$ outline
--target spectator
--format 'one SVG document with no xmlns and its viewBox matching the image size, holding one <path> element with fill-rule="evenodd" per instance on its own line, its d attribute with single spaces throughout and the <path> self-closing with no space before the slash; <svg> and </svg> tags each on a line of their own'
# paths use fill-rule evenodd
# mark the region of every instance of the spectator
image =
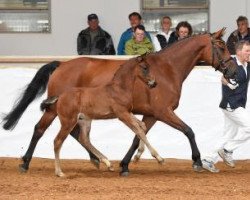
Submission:
<svg viewBox="0 0 250 200">
<path fill-rule="evenodd" d="M 161 25 L 161 31 L 158 32 L 153 38 L 153 42 L 155 50 L 156 51 L 158 51 L 167 46 L 170 36 L 172 32 L 170 29 L 172 25 L 171 18 L 169 16 L 165 16 L 162 18 Z"/>
<path fill-rule="evenodd" d="M 211 172 L 219 172 L 219 169 L 216 168 L 214 164 L 218 162 L 220 156 L 222 158 L 225 164 L 231 167 L 235 167 L 235 163 L 233 159 L 233 152 L 239 147 L 246 142 L 250 140 L 250 116 L 245 108 L 247 101 L 248 86 L 250 74 L 250 67 L 249 63 L 250 51 L 250 43 L 247 41 L 242 40 L 242 41 L 237 42 L 235 46 L 236 50 L 236 54 L 235 61 L 237 65 L 237 82 L 233 85 L 228 82 L 223 76 L 222 79 L 222 98 L 220 106 L 224 115 L 224 129 L 223 136 L 222 140 L 216 149 L 208 156 L 207 156 L 202 160 L 203 168 Z"/>
<path fill-rule="evenodd" d="M 145 28 L 143 25 L 139 25 L 134 28 L 134 34 L 133 32 L 134 37 L 127 41 L 125 45 L 125 51 L 126 55 L 141 55 L 147 53 L 153 52 L 154 50 L 152 42 L 145 36 Z"/>
<path fill-rule="evenodd" d="M 88 23 L 89 27 L 83 30 L 78 34 L 77 43 L 77 50 L 79 55 L 114 55 L 116 54 L 112 39 L 110 35 L 104 30 L 99 26 L 99 22 L 98 17 L 96 14 L 92 14 L 88 15 Z"/>
<path fill-rule="evenodd" d="M 238 41 L 243 40 L 249 41 L 250 43 L 250 30 L 248 20 L 245 16 L 239 16 L 237 20 L 236 20 L 238 28 L 236 29 L 238 30 L 233 31 L 230 35 L 227 41 L 227 46 L 229 51 L 231 55 L 235 55 L 235 45 Z"/>
<path fill-rule="evenodd" d="M 119 56 L 120 55 L 125 55 L 125 46 L 126 42 L 132 38 L 133 36 L 133 30 L 136 26 L 141 24 L 141 21 L 142 19 L 140 14 L 136 12 L 130 13 L 128 17 L 130 22 L 131 27 L 129 28 L 121 35 L 117 50 Z M 150 33 L 146 32 L 146 35 L 151 42 L 151 40 Z"/>
<path fill-rule="evenodd" d="M 171 44 L 181 39 L 191 36 L 193 31 L 192 30 L 192 26 L 186 21 L 182 21 L 177 24 L 176 29 L 175 31 L 171 33 L 169 40 L 169 44 Z"/>
</svg>

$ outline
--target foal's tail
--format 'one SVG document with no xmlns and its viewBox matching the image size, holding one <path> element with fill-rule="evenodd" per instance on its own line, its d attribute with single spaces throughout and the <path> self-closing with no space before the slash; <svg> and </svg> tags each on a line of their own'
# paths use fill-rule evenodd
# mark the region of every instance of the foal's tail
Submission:
<svg viewBox="0 0 250 200">
<path fill-rule="evenodd" d="M 26 87 L 23 92 L 20 96 L 16 101 L 12 109 L 9 113 L 4 116 L 2 121 L 3 123 L 3 128 L 6 130 L 10 130 L 14 129 L 22 115 L 31 102 L 35 99 L 41 96 L 46 90 L 47 85 L 49 80 L 49 77 L 53 72 L 60 64 L 60 62 L 58 61 L 53 61 L 43 66 L 38 70 L 36 74 L 32 80 Z"/>
</svg>

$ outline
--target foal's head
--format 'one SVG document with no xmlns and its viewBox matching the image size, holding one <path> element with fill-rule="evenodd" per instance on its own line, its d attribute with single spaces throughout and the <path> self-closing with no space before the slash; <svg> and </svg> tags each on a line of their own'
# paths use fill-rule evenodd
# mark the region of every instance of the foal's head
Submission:
<svg viewBox="0 0 250 200">
<path fill-rule="evenodd" d="M 136 59 L 137 63 L 136 68 L 136 72 L 135 72 L 141 81 L 142 80 L 144 82 L 151 88 L 155 87 L 157 84 L 154 76 L 152 76 L 150 69 L 151 68 L 149 64 L 147 63 L 146 59 L 146 55 L 141 55 L 143 56 L 138 56 Z"/>
<path fill-rule="evenodd" d="M 214 70 L 218 70 L 223 73 L 224 77 L 228 79 L 230 78 L 234 79 L 236 74 L 236 70 L 237 66 L 235 62 L 232 58 L 227 48 L 226 44 L 222 39 L 222 37 L 225 31 L 225 28 L 222 29 L 212 34 L 211 35 L 211 51 L 209 52 L 211 56 L 211 65 L 216 69 Z"/>
</svg>

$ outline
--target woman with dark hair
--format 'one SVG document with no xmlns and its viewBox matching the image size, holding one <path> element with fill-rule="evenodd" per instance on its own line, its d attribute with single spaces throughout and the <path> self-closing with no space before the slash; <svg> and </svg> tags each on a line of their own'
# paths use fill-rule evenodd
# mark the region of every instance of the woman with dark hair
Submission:
<svg viewBox="0 0 250 200">
<path fill-rule="evenodd" d="M 182 21 L 178 23 L 176 27 L 176 31 L 173 32 L 170 36 L 169 40 L 169 44 L 171 44 L 181 39 L 191 36 L 193 32 L 192 27 L 187 21 Z"/>
</svg>

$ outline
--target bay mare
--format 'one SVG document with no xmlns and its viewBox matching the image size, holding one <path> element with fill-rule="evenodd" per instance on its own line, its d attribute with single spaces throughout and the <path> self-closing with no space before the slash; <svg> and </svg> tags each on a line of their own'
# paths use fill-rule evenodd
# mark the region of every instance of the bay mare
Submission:
<svg viewBox="0 0 250 200">
<path fill-rule="evenodd" d="M 158 86 L 153 90 L 151 90 L 141 83 L 136 80 L 133 95 L 133 113 L 144 115 L 142 120 L 145 124 L 148 132 L 157 120 L 161 121 L 180 131 L 187 136 L 191 146 L 192 152 L 193 168 L 196 172 L 202 169 L 202 165 L 198 148 L 195 139 L 195 135 L 191 128 L 180 119 L 173 111 L 178 107 L 183 82 L 196 64 L 200 61 L 204 61 L 207 64 L 222 72 L 226 78 L 234 78 L 236 69 L 236 64 L 231 58 L 225 43 L 222 39 L 224 28 L 214 33 L 193 36 L 174 43 L 173 45 L 158 52 L 147 55 L 145 59 L 149 65 L 155 65 L 159 69 L 155 75 Z M 7 130 L 14 128 L 23 113 L 31 102 L 45 92 L 47 84 L 48 86 L 48 98 L 58 96 L 67 89 L 73 87 L 92 87 L 107 84 L 112 78 L 115 72 L 122 63 L 127 62 L 124 60 L 112 60 L 88 58 L 79 58 L 64 62 L 54 61 L 40 68 L 13 108 L 3 119 L 3 128 Z M 19 166 L 21 171 L 27 171 L 34 151 L 37 143 L 57 115 L 55 109 L 50 109 L 44 112 L 39 122 L 35 126 L 33 135 L 28 150 L 22 158 L 23 163 Z M 129 150 L 123 159 L 120 164 L 122 175 L 128 175 L 129 170 L 128 165 L 139 144 L 139 139 L 135 137 Z M 70 134 L 79 141 L 79 127 L 76 126 Z M 93 154 L 89 152 L 90 156 L 92 162 L 98 165 L 99 161 Z"/>
<path fill-rule="evenodd" d="M 153 157 L 155 157 L 159 163 L 162 163 L 164 160 L 151 145 L 147 139 L 145 134 L 146 128 L 145 124 L 139 120 L 131 113 L 133 106 L 133 93 L 135 80 L 140 80 L 151 88 L 156 86 L 155 80 L 151 73 L 153 66 L 151 68 L 143 59 L 141 56 L 130 60 L 123 64 L 116 72 L 111 82 L 105 85 L 101 85 L 97 87 L 74 87 L 60 94 L 58 98 L 46 99 L 41 105 L 42 108 L 47 110 L 54 106 L 61 124 L 60 130 L 54 141 L 55 161 L 55 172 L 57 176 L 62 177 L 64 174 L 61 169 L 59 156 L 62 145 L 64 141 L 72 130 L 78 124 L 80 128 L 79 140 L 82 145 L 96 156 L 101 161 L 105 163 L 109 170 L 113 171 L 113 167 L 108 159 L 91 144 L 89 137 L 92 119 L 108 119 L 117 118 L 129 127 L 147 146 Z"/>
</svg>

